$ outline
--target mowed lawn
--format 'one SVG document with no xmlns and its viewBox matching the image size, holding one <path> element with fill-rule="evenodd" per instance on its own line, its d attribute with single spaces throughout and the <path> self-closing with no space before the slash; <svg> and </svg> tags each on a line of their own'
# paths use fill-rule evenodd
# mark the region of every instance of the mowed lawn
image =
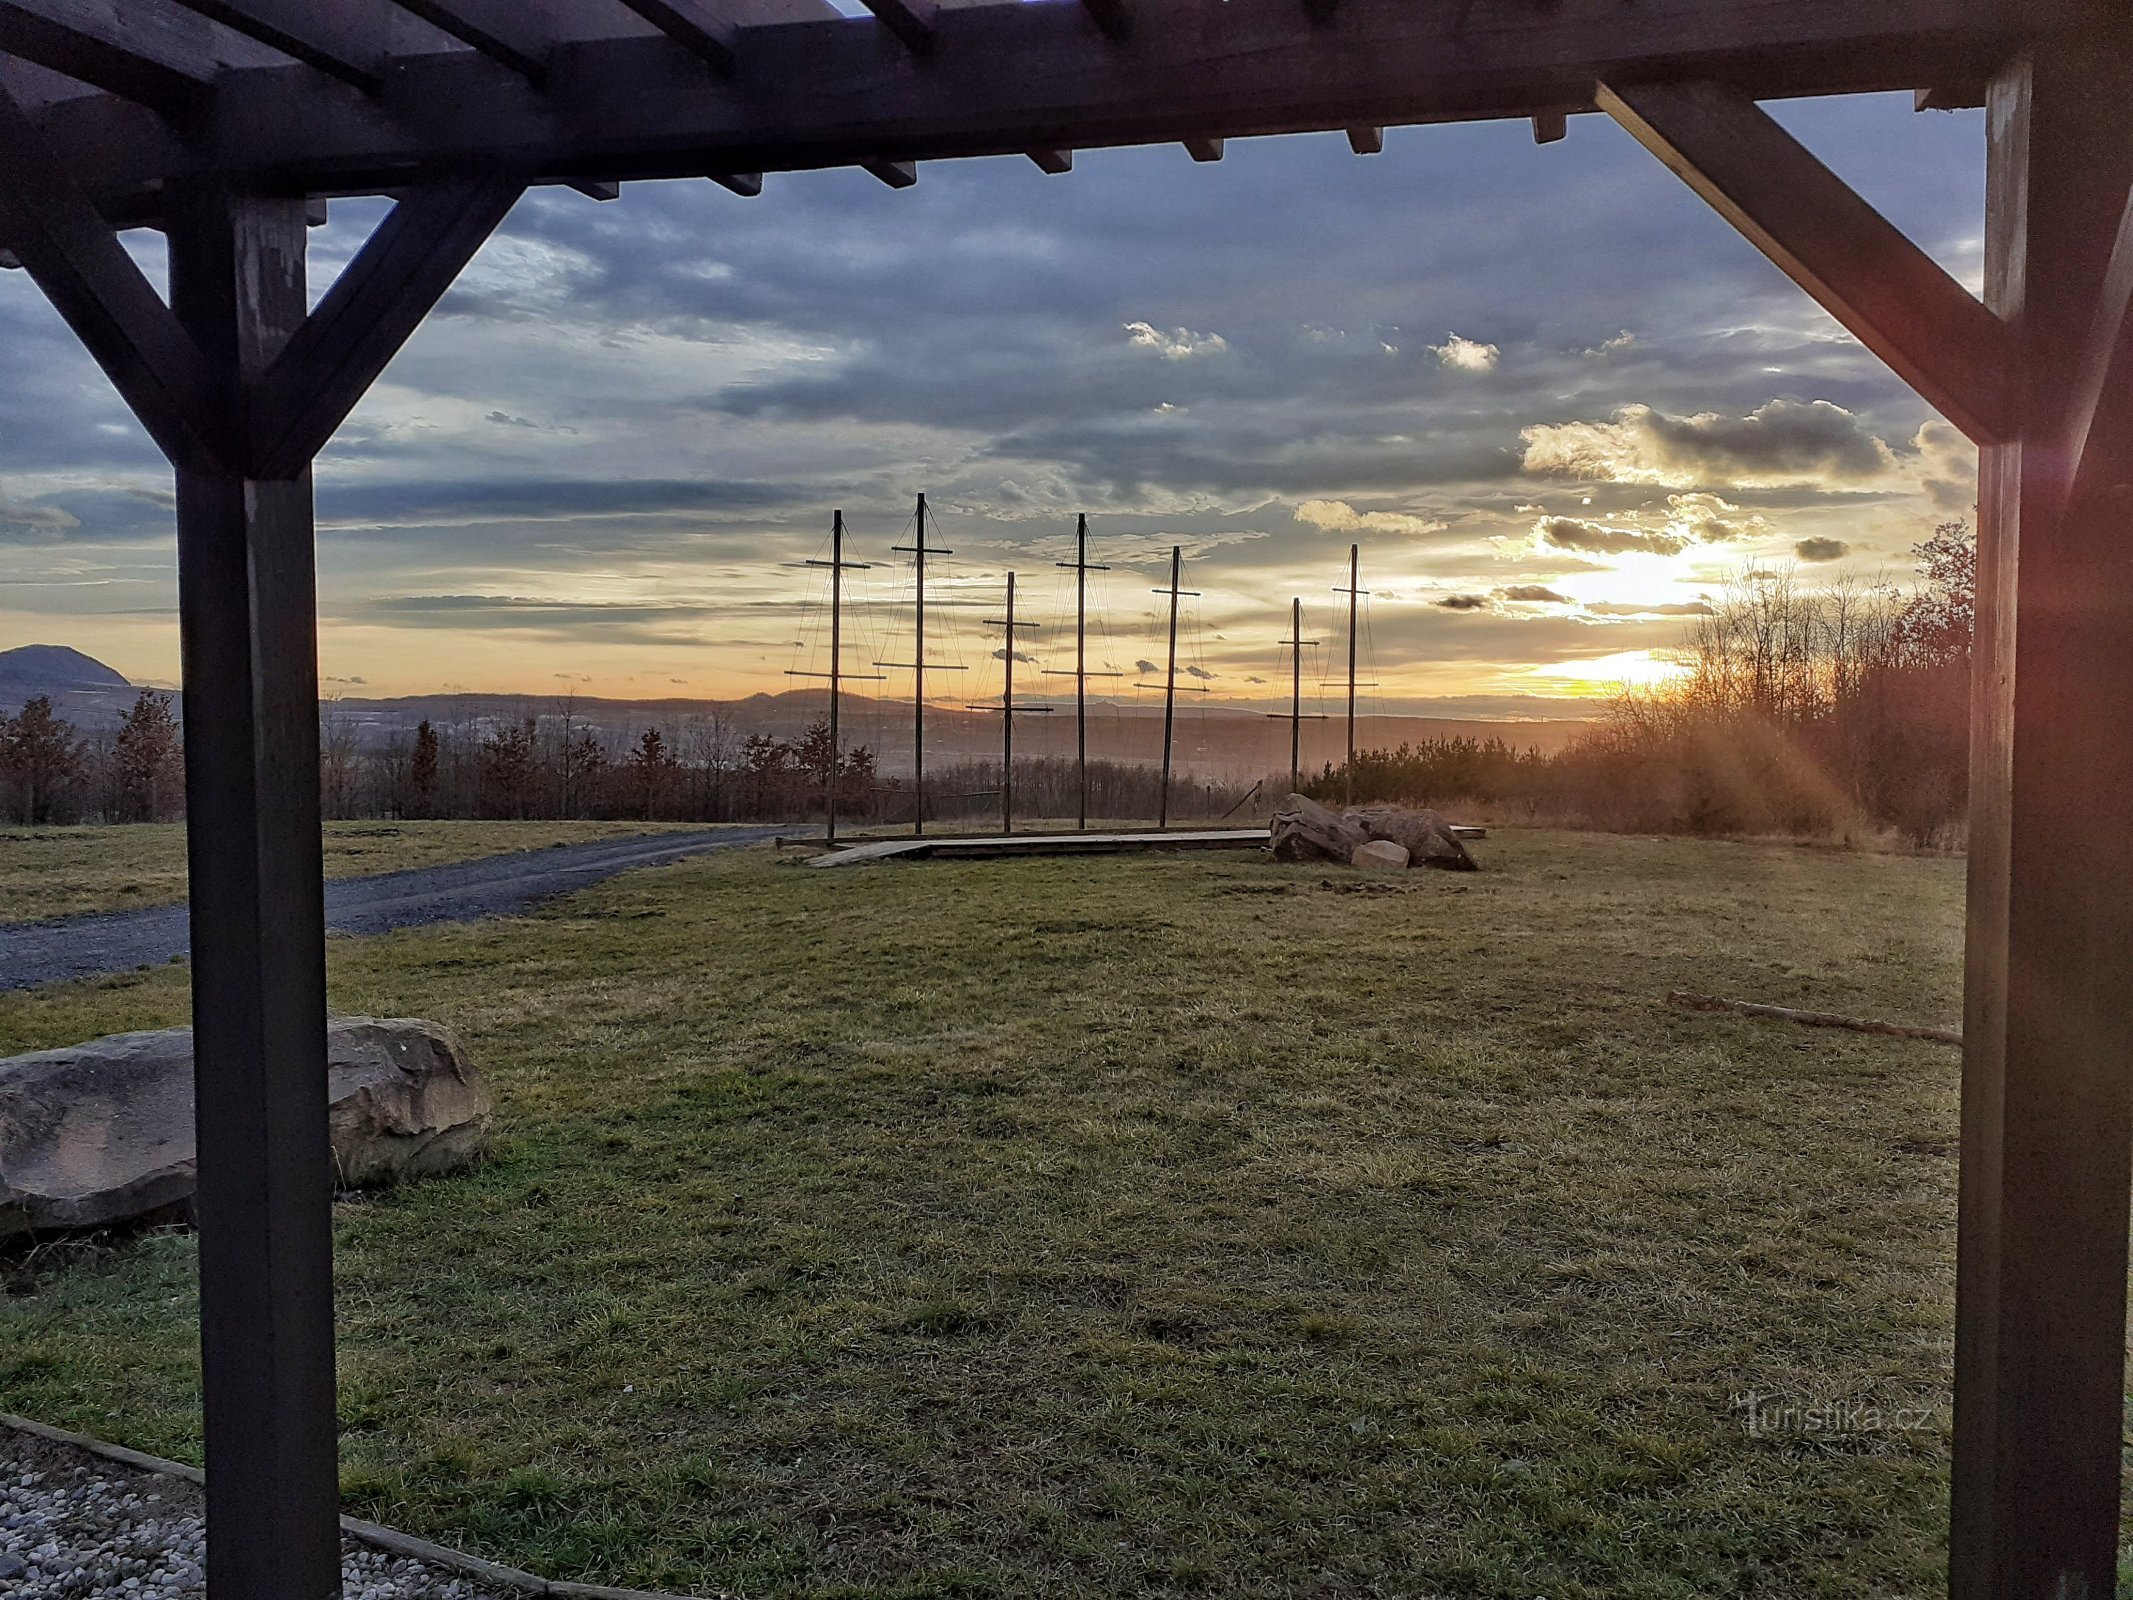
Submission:
<svg viewBox="0 0 2133 1600">
<path fill-rule="evenodd" d="M 188 891 L 184 825 L 169 823 L 124 826 L 0 827 L 0 923 L 178 903 Z M 325 875 L 335 878 L 438 865 L 499 853 L 660 831 L 673 825 L 635 822 L 487 822 L 442 820 L 377 822 L 339 821 L 324 824 Z"/>
<path fill-rule="evenodd" d="M 1947 1025 L 1958 1021 L 1959 863 L 1769 845 L 1503 831 L 1479 847 L 1484 875 L 1414 874 L 1366 892 L 1352 873 L 1229 856 L 950 863 L 813 873 L 759 849 L 630 876 L 526 918 L 332 944 L 337 1010 L 437 1017 L 460 1029 L 502 1099 L 504 1148 L 486 1170 L 337 1207 L 344 1485 L 349 1510 L 557 1577 L 747 1597 L 1388 1596 L 1931 1596 L 1944 1584 L 1958 1059 L 1947 1047 L 1667 1010 L 1670 987 Z M 106 1248 L 11 1259 L 0 1309 L 0 1407 L 188 1460 L 198 1458 L 192 1240 L 169 1231 Z M 0 997 L 0 1049 L 184 1020 L 183 971 Z M 1751 1434 L 1737 1397 L 1796 1416 Z"/>
</svg>

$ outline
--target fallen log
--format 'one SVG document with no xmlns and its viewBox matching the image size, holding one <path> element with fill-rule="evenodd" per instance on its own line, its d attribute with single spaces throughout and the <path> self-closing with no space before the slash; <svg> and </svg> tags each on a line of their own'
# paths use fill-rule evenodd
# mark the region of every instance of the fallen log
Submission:
<svg viewBox="0 0 2133 1600">
<path fill-rule="evenodd" d="M 1667 995 L 1667 1003 L 1680 1009 L 1710 1012 L 1728 1012 L 1809 1026 L 1835 1028 L 1896 1037 L 1922 1039 L 1961 1047 L 1964 1037 L 1957 1031 L 1787 1008 L 1677 990 Z"/>
</svg>

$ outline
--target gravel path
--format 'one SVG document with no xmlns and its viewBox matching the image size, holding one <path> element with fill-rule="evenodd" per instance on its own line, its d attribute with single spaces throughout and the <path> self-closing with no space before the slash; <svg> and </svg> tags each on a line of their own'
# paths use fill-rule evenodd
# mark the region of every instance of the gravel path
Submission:
<svg viewBox="0 0 2133 1600">
<path fill-rule="evenodd" d="M 629 869 L 665 864 L 707 851 L 751 845 L 772 838 L 778 829 L 761 827 L 650 834 L 485 857 L 449 865 L 331 881 L 326 886 L 327 924 L 335 932 L 364 934 L 511 913 L 543 899 L 580 890 Z M 27 923 L 0 924 L 0 990 L 133 970 L 184 956 L 189 950 L 189 923 L 184 906 L 169 906 Z"/>
<path fill-rule="evenodd" d="M 204 1595 L 202 1491 L 186 1480 L 142 1472 L 9 1429 L 0 1429 L 0 1597 L 10 1600 L 191 1600 Z M 343 1537 L 344 1600 L 529 1600 L 523 1591 L 489 1587 L 465 1574 L 373 1549 Z"/>
</svg>

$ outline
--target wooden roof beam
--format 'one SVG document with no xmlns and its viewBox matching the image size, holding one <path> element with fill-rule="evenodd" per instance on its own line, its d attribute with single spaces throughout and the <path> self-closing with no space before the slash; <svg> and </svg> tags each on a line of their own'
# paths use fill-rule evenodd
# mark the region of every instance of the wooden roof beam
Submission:
<svg viewBox="0 0 2133 1600">
<path fill-rule="evenodd" d="M 2003 441 L 2012 427 L 2006 378 L 2014 369 L 2012 339 L 2005 324 L 1755 103 L 1736 89 L 1709 82 L 1600 85 L 1598 103 L 1955 426 L 1979 444 Z"/>
<path fill-rule="evenodd" d="M 1195 162 L 1209 163 L 1222 161 L 1225 154 L 1225 139 L 1213 138 L 1187 139 L 1183 144 Z"/>
<path fill-rule="evenodd" d="M 1062 175 L 1073 171 L 1075 153 L 1071 150 L 1040 149 L 1027 152 L 1028 158 L 1041 170 L 1050 175 Z"/>
<path fill-rule="evenodd" d="M 758 198 L 763 191 L 764 182 L 763 173 L 731 173 L 711 174 L 709 180 L 744 198 Z"/>
<path fill-rule="evenodd" d="M 530 81 L 540 82 L 545 76 L 553 43 L 529 20 L 525 8 L 513 0 L 391 0 L 396 5 Z"/>
<path fill-rule="evenodd" d="M 924 54 L 933 48 L 937 35 L 936 23 L 938 8 L 933 0 L 861 0 L 868 10 L 914 54 Z"/>
<path fill-rule="evenodd" d="M 1346 135 L 1352 151 L 1358 155 L 1374 155 L 1382 152 L 1384 141 L 1384 128 L 1375 126 L 1348 128 Z"/>
<path fill-rule="evenodd" d="M 620 0 L 628 9 L 660 29 L 667 36 L 723 74 L 734 70 L 740 27 L 705 0 Z"/>
<path fill-rule="evenodd" d="M 1546 144 L 1561 141 L 1567 137 L 1568 114 L 1564 111 L 1555 110 L 1535 114 L 1532 120 L 1533 137 L 1536 144 Z"/>
<path fill-rule="evenodd" d="M 186 116 L 205 107 L 222 65 L 207 47 L 206 25 L 163 14 L 136 14 L 120 0 L 0 0 L 0 50 L 170 116 Z"/>
<path fill-rule="evenodd" d="M 316 0 L 168 0 L 174 4 L 320 70 L 369 94 L 382 88 L 387 69 L 385 45 L 349 17 L 347 6 L 318 4 Z"/>
<path fill-rule="evenodd" d="M 1536 107 L 1589 105 L 1594 81 L 1646 83 L 1689 74 L 1717 77 L 1763 97 L 1860 92 L 1964 78 L 2090 0 L 2027 0 L 2019 12 L 1974 0 L 1767 0 L 1750 7 L 1701 0 L 1571 0 L 1474 8 L 1459 34 L 1455 6 L 1396 0 L 1345 0 L 1337 37 L 1315 36 L 1295 0 L 1134 0 L 1131 54 L 1100 33 L 1081 3 L 944 6 L 936 14 L 939 43 L 919 72 L 870 27 L 808 20 L 744 27 L 748 74 L 776 92 L 740 95 L 656 31 L 572 43 L 554 52 L 541 96 L 509 93 L 491 63 L 461 50 L 396 60 L 385 115 L 353 96 L 293 93 L 292 68 L 230 69 L 218 78 L 208 130 L 189 147 L 137 106 L 96 94 L 39 109 L 38 121 L 106 215 L 127 224 L 155 214 L 161 181 L 206 164 L 316 193 L 377 193 L 424 169 L 506 163 L 542 182 L 587 173 L 628 180 L 835 167 L 875 151 L 917 161 L 1444 121 L 1531 117 Z"/>
</svg>

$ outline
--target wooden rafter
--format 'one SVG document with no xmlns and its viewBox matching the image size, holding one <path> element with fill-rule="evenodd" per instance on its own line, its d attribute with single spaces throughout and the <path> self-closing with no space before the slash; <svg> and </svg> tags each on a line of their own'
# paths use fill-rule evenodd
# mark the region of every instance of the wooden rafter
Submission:
<svg viewBox="0 0 2133 1600">
<path fill-rule="evenodd" d="M 394 4 L 471 47 L 474 51 L 526 78 L 540 82 L 545 76 L 553 43 L 516 0 L 393 0 Z"/>
<path fill-rule="evenodd" d="M 210 467 L 225 460 L 228 442 L 215 431 L 230 409 L 203 355 L 83 192 L 74 184 L 13 95 L 0 86 L 0 217 L 13 251 L 172 462 Z"/>
<path fill-rule="evenodd" d="M 1075 153 L 1070 149 L 1065 150 L 1043 149 L 1028 152 L 1029 159 L 1047 174 L 1062 175 L 1073 171 Z"/>
<path fill-rule="evenodd" d="M 1601 84 L 1598 103 L 1861 341 L 1972 439 L 1983 443 L 2007 438 L 2011 409 L 2006 380 L 2012 339 L 1999 319 L 1748 97 L 1719 83 Z"/>
<path fill-rule="evenodd" d="M 889 187 L 896 189 L 913 187 L 919 179 L 915 162 L 870 158 L 859 163 L 864 170 Z"/>
<path fill-rule="evenodd" d="M 40 114 L 55 143 L 110 216 L 141 221 L 169 175 L 207 165 L 315 192 L 373 192 L 403 185 L 410 170 L 504 163 L 542 183 L 590 173 L 623 180 L 848 165 L 868 156 L 924 160 L 1498 117 L 1589 103 L 1595 77 L 1622 84 L 1711 75 L 1762 97 L 1885 90 L 1973 76 L 2086 0 L 1773 0 L 1750 7 L 1699 0 L 1571 0 L 1465 8 L 1403 0 L 1345 0 L 1335 29 L 1315 28 L 1298 0 L 1133 0 L 1131 31 L 1116 38 L 1087 5 L 1003 3 L 938 7 L 925 71 L 880 45 L 878 24 L 844 19 L 763 22 L 744 28 L 750 77 L 777 92 L 738 95 L 662 32 L 518 46 L 522 66 L 547 65 L 539 94 L 501 91 L 491 63 L 462 52 L 399 59 L 382 100 L 306 92 L 289 67 L 224 70 L 205 137 L 189 144 L 94 97 Z M 398 0 L 437 18 L 445 0 Z M 450 12 L 471 20 L 476 0 L 451 0 Z"/>
<path fill-rule="evenodd" d="M 735 65 L 740 28 L 717 8 L 703 0 L 619 0 L 625 6 L 664 32 L 667 36 L 721 72 L 731 72 Z"/>
<path fill-rule="evenodd" d="M 867 9 L 913 53 L 924 53 L 931 50 L 937 37 L 937 8 L 932 0 L 861 0 Z"/>
<path fill-rule="evenodd" d="M 412 192 L 399 202 L 259 380 L 250 407 L 251 475 L 263 479 L 289 478 L 303 471 L 511 208 L 525 186 L 513 178 L 487 177 L 450 180 Z"/>
<path fill-rule="evenodd" d="M 205 45 L 206 26 L 192 19 L 129 12 L 116 0 L 0 0 L 0 50 L 169 115 L 185 116 L 203 109 L 222 65 Z"/>
<path fill-rule="evenodd" d="M 383 86 L 387 67 L 387 52 L 381 38 L 361 25 L 345 4 L 323 5 L 311 0 L 169 0 L 174 4 L 266 45 L 370 94 Z"/>
<path fill-rule="evenodd" d="M 1132 19 L 1128 0 L 1082 0 L 1083 8 L 1105 36 L 1114 40 L 1122 40 L 1130 34 Z"/>
</svg>

